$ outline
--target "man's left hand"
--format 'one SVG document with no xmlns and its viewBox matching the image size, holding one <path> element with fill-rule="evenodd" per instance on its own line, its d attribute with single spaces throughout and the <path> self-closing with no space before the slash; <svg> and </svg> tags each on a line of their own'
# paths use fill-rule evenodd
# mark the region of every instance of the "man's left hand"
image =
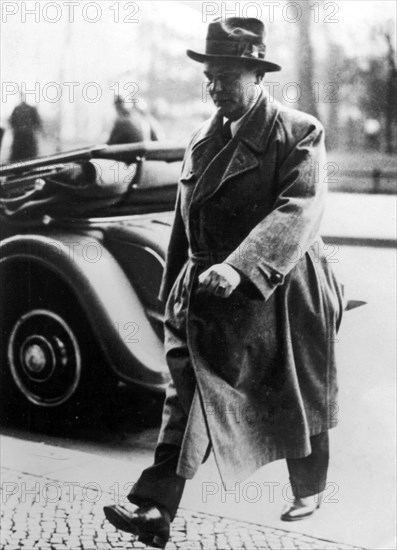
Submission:
<svg viewBox="0 0 397 550">
<path fill-rule="evenodd" d="M 227 264 L 223 263 L 219 264 L 215 264 L 202 273 L 199 277 L 199 290 L 220 297 L 225 298 L 229 297 L 241 281 L 241 276 L 234 268 Z"/>
</svg>

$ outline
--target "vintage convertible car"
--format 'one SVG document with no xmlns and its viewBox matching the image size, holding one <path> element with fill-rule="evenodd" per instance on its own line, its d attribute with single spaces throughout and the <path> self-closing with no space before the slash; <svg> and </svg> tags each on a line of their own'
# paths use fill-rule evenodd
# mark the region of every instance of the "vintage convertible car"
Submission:
<svg viewBox="0 0 397 550">
<path fill-rule="evenodd" d="M 46 415 L 73 414 L 78 407 L 96 394 L 110 395 L 110 384 L 120 381 L 162 392 L 170 379 L 163 355 L 162 332 L 162 306 L 157 297 L 163 269 L 183 148 L 153 142 L 115 146 L 99 146 L 3 166 L 0 170 L 1 304 L 1 387 L 3 404 L 18 401 L 37 413 Z"/>
</svg>

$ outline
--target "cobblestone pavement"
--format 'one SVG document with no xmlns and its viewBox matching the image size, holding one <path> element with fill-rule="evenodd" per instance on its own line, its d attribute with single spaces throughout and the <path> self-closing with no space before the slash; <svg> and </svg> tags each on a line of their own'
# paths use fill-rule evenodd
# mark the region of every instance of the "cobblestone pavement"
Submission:
<svg viewBox="0 0 397 550">
<path fill-rule="evenodd" d="M 1 473 L 1 549 L 6 550 L 102 550 L 148 548 L 143 544 L 136 541 L 132 535 L 118 531 L 104 519 L 102 507 L 114 501 L 122 502 L 119 496 L 109 491 L 104 491 L 93 483 L 82 486 L 75 483 L 60 482 L 46 477 L 20 474 L 8 469 L 2 468 Z M 181 509 L 172 526 L 172 536 L 165 550 L 177 549 L 202 550 L 307 549 L 320 550 L 357 549 L 357 547 L 324 540 L 300 534 L 246 522 L 233 520 L 218 516 L 192 512 Z"/>
</svg>

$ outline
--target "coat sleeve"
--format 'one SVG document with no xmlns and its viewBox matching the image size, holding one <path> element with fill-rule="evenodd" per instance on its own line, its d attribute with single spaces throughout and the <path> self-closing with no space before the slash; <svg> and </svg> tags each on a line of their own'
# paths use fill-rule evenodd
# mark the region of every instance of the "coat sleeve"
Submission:
<svg viewBox="0 0 397 550">
<path fill-rule="evenodd" d="M 326 159 L 325 160 L 324 129 L 316 119 L 312 119 L 301 136 L 287 152 L 279 167 L 277 175 L 277 189 L 279 189 L 272 211 L 256 226 L 225 261 L 255 285 L 265 300 L 271 295 L 277 286 L 283 284 L 285 277 L 308 250 L 318 233 L 323 210 L 326 190 L 326 181 L 323 176 Z M 291 142 L 291 135 L 287 141 Z"/>
</svg>

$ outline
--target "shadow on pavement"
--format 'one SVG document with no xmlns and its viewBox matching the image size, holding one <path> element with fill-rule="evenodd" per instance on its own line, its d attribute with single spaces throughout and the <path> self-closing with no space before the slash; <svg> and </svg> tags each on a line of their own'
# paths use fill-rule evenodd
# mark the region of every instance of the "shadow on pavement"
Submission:
<svg viewBox="0 0 397 550">
<path fill-rule="evenodd" d="M 48 408 L 43 410 L 28 404 L 17 402 L 8 403 L 6 410 L 1 410 L 0 425 L 8 433 L 21 430 L 27 430 L 33 434 L 62 437 L 88 442 L 111 443 L 122 444 L 129 437 L 160 426 L 163 401 L 164 396 L 141 388 L 133 388 L 120 384 L 111 394 L 101 399 L 96 396 L 83 403 L 72 412 L 58 412 L 54 409 Z"/>
</svg>

